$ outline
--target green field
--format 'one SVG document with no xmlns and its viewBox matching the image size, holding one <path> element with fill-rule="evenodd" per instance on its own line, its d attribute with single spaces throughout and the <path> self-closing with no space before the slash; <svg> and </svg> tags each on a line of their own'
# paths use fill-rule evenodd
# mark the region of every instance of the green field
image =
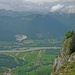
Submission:
<svg viewBox="0 0 75 75">
<path fill-rule="evenodd" d="M 6 74 L 12 73 L 9 75 L 50 75 L 51 71 L 52 73 L 53 67 L 52 69 L 53 63 L 53 62 L 55 58 L 59 52 L 59 50 L 55 49 L 45 49 L 35 50 L 31 50 L 27 52 L 19 52 L 17 51 L 20 50 L 27 50 L 31 48 L 34 49 L 32 48 L 36 49 L 34 48 L 38 47 L 37 49 L 40 47 L 60 47 L 61 43 L 61 40 L 57 39 L 53 39 L 37 40 L 33 40 L 29 39 L 31 40 L 24 40 L 20 42 L 16 41 L 17 42 L 11 42 L 3 41 L 1 42 L 0 40 L 0 51 L 12 51 L 12 50 L 14 51 L 9 53 L 4 52 L 6 53 L 2 52 L 4 53 L 0 53 L 0 75 L 4 75 L 4 73 L 8 73 Z M 17 52 L 14 52 L 16 50 Z"/>
<path fill-rule="evenodd" d="M 52 67 L 54 59 L 57 55 L 59 52 L 59 50 L 52 50 L 46 49 L 48 50 L 39 50 L 27 52 L 15 53 L 1 53 L 0 56 L 0 67 L 1 65 L 0 71 L 0 75 L 3 75 L 4 72 L 9 73 L 9 70 L 12 74 L 10 75 L 50 75 L 50 73 L 51 73 L 53 68 Z"/>
<path fill-rule="evenodd" d="M 0 41 L 0 50 L 25 50 L 31 47 L 51 47 L 55 46 L 58 47 L 56 46 L 60 47 L 61 45 L 61 39 L 47 39 L 39 40 L 27 39 L 29 40 L 24 40 L 20 42 L 16 41 L 14 42 L 8 41 L 10 42 L 6 41 Z"/>
</svg>

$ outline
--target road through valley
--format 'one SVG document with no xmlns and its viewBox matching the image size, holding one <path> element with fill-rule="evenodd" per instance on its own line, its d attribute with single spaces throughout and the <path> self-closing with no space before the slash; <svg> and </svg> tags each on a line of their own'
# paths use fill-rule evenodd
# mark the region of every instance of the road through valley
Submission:
<svg viewBox="0 0 75 75">
<path fill-rule="evenodd" d="M 4 53 L 7 52 L 5 53 L 17 52 L 26 52 L 31 51 L 40 50 L 53 49 L 60 49 L 60 47 L 30 47 L 30 48 L 23 50 L 15 50 L 17 49 L 11 50 L 0 50 L 0 53 Z"/>
</svg>

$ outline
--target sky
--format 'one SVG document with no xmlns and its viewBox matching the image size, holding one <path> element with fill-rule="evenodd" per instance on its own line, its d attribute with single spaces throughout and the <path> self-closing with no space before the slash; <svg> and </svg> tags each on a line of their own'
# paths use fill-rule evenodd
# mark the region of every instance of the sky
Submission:
<svg viewBox="0 0 75 75">
<path fill-rule="evenodd" d="M 45 12 L 57 12 L 70 13 L 75 13 L 75 0 L 0 0 L 0 9 L 12 10 L 17 11 L 32 11 Z"/>
</svg>

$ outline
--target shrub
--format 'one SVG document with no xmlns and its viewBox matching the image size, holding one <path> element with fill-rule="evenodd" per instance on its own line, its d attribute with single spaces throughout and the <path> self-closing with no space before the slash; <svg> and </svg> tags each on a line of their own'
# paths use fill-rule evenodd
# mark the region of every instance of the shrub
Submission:
<svg viewBox="0 0 75 75">
<path fill-rule="evenodd" d="M 68 31 L 65 35 L 67 39 L 73 36 L 74 32 L 75 31 Z"/>
</svg>

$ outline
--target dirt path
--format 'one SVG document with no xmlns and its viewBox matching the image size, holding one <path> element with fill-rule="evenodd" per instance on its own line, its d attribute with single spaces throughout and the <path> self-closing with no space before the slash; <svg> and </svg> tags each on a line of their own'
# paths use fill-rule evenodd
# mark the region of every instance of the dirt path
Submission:
<svg viewBox="0 0 75 75">
<path fill-rule="evenodd" d="M 41 52 L 42 54 L 42 50 L 40 50 L 37 56 L 37 57 L 41 58 L 42 56 Z"/>
<path fill-rule="evenodd" d="M 28 55 L 28 53 L 26 53 L 22 58 L 24 61 L 25 59 Z"/>
</svg>

